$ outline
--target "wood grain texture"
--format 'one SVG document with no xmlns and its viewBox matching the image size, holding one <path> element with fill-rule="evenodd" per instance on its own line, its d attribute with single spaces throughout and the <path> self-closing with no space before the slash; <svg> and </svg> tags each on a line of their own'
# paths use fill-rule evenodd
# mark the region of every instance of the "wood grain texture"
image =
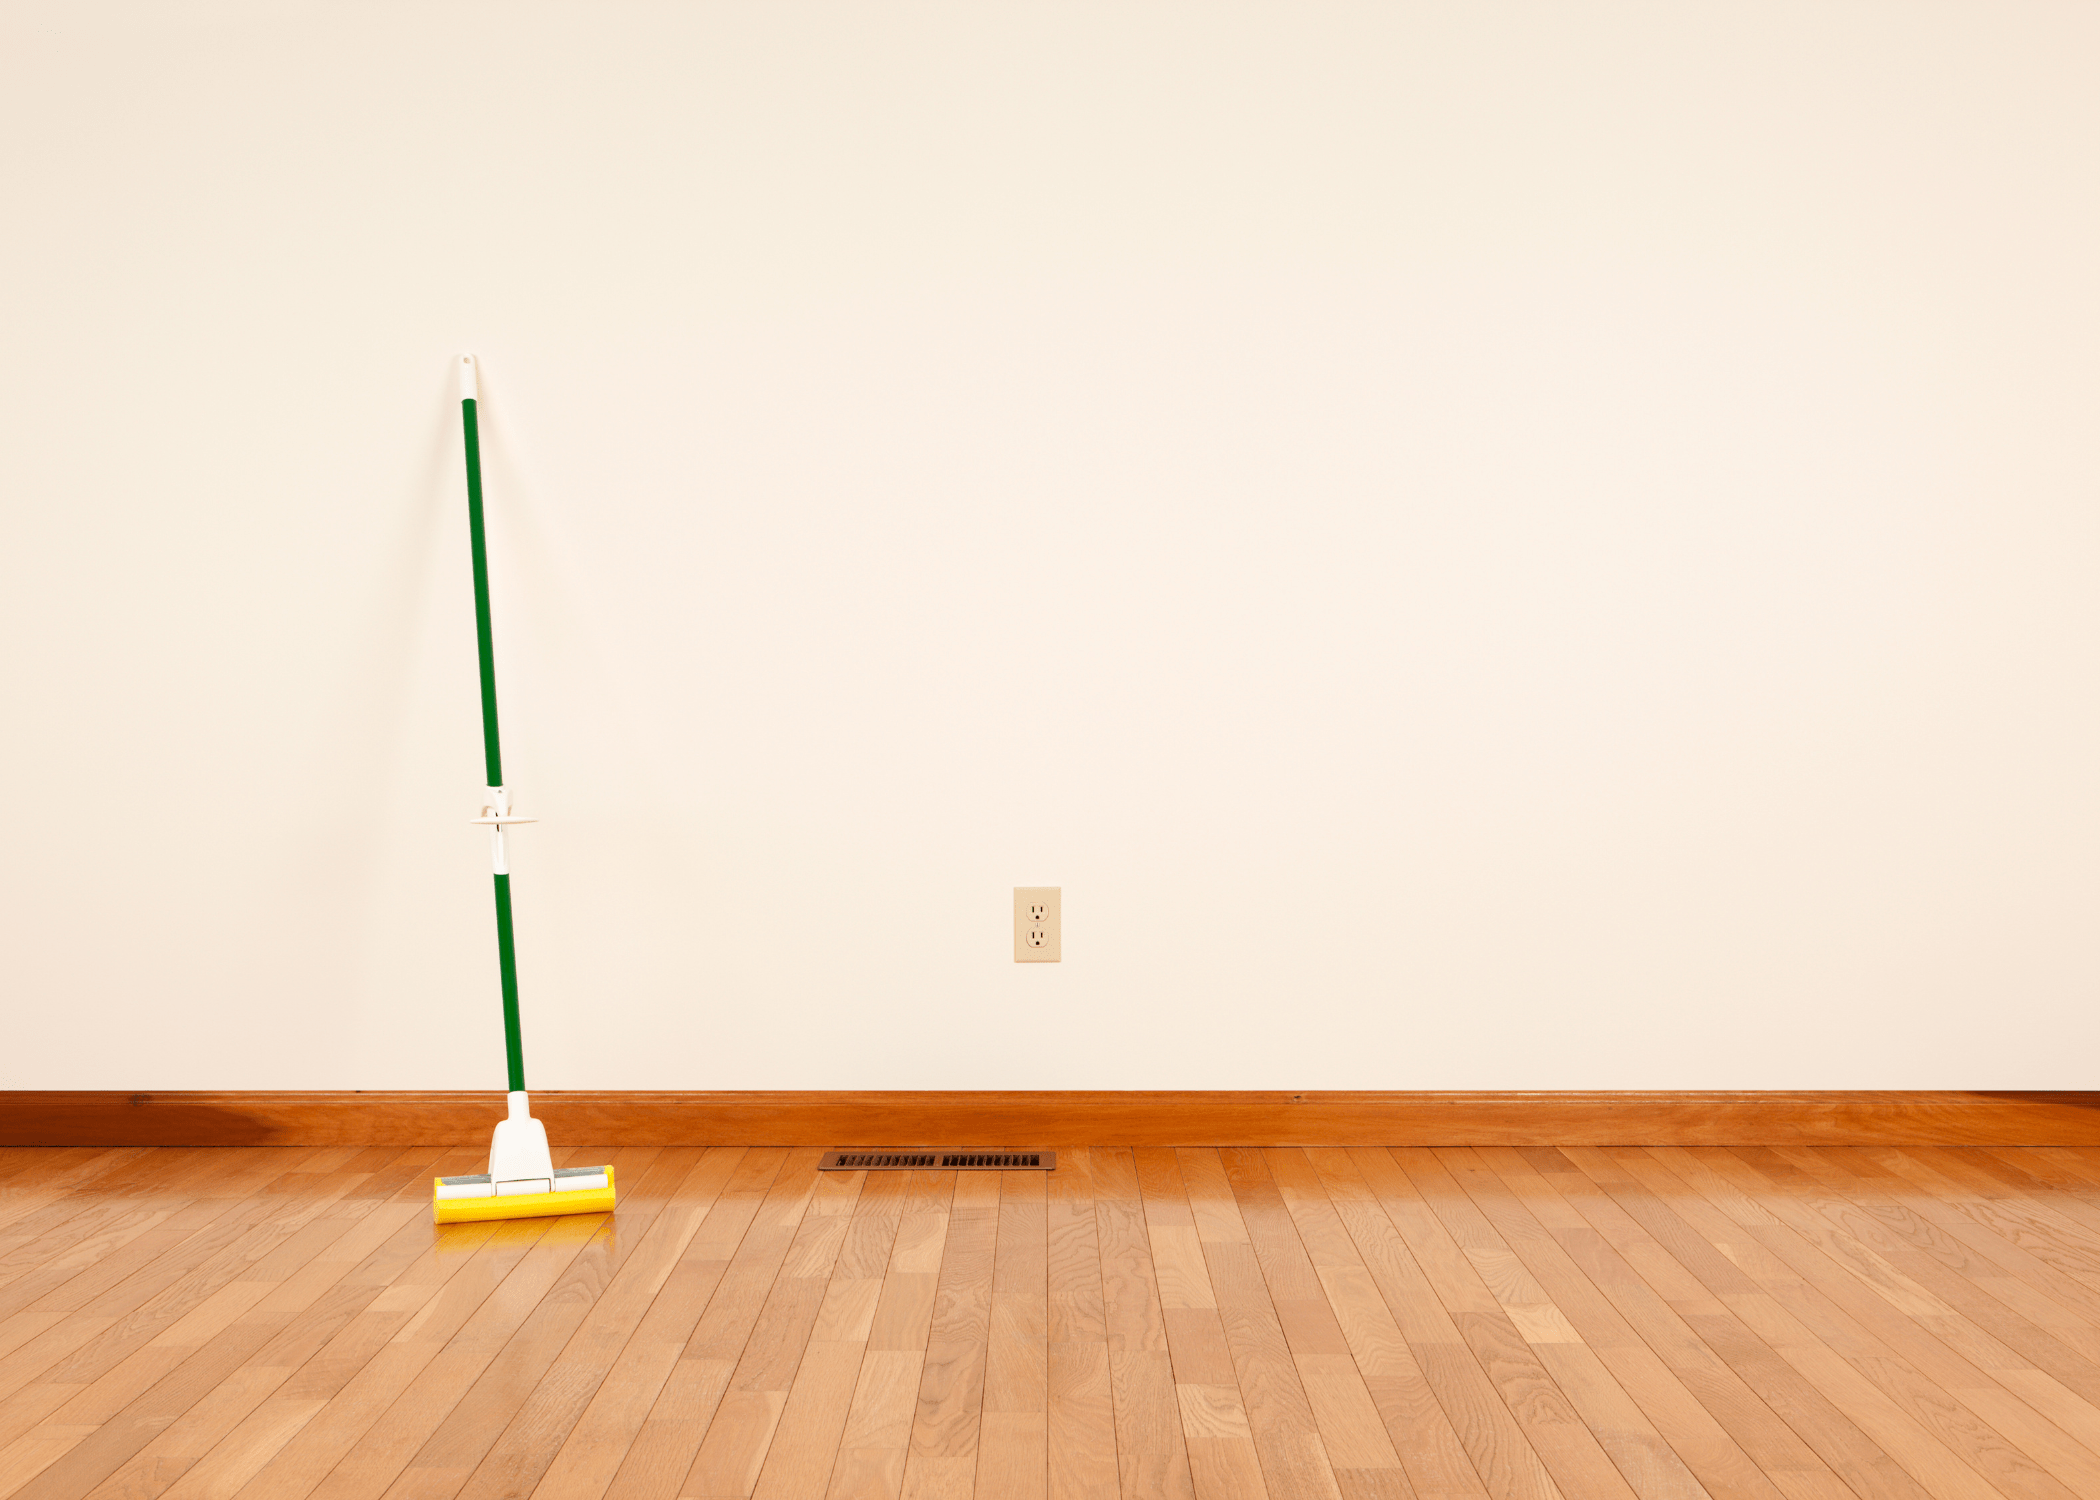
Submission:
<svg viewBox="0 0 2100 1500">
<path fill-rule="evenodd" d="M 1116 1434 L 1091 1151 L 1081 1147 L 1059 1154 L 1060 1169 L 1046 1180 L 1047 1493 L 1050 1500 L 1076 1500 L 1117 1494 L 1119 1486 Z"/>
<path fill-rule="evenodd" d="M 1056 1173 L 818 1173 L 816 1147 L 566 1147 L 560 1159 L 613 1159 L 627 1185 L 619 1214 L 446 1226 L 428 1222 L 427 1177 L 469 1166 L 479 1147 L 0 1148 L 0 1500 L 1531 1500 L 2089 1500 L 2100 1495 L 2100 1148 L 1587 1145 L 1520 1147 L 1063 1147 Z"/>
<path fill-rule="evenodd" d="M 1128 1150 L 1103 1148 L 1091 1151 L 1097 1237 L 1117 1453 L 1119 1492 L 1124 1500 L 1193 1500 L 1195 1492 L 1156 1268 L 1153 1261 L 1134 1159 Z"/>
<path fill-rule="evenodd" d="M 906 1092 L 544 1092 L 534 1093 L 534 1110 L 559 1140 L 619 1140 L 631 1146 L 1041 1146 L 1050 1140 L 1081 1140 L 1107 1146 L 1158 1147 L 1659 1145 L 1910 1146 L 2100 1146 L 2100 1093 L 1934 1092 Z M 502 1111 L 501 1094 L 464 1092 L 15 1092 L 0 1092 L 0 1146 L 132 1147 L 307 1145 L 473 1146 L 483 1142 Z M 9 1190 L 0 1176 L 0 1227 L 6 1223 Z"/>
</svg>

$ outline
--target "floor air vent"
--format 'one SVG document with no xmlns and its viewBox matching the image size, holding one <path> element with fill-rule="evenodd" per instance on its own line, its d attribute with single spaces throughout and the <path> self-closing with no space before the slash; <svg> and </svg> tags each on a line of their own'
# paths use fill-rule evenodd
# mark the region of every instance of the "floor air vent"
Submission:
<svg viewBox="0 0 2100 1500">
<path fill-rule="evenodd" d="M 1051 1171 L 1057 1166 L 1055 1151 L 896 1150 L 842 1149 L 825 1152 L 818 1170 L 833 1171 L 884 1170 L 996 1170 Z"/>
</svg>

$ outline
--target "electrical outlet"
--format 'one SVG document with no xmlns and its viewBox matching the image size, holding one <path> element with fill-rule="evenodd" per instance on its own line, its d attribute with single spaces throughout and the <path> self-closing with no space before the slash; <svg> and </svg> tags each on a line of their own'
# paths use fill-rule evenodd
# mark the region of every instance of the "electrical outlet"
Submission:
<svg viewBox="0 0 2100 1500">
<path fill-rule="evenodd" d="M 1030 887 L 1014 889 L 1015 962 L 1060 962 L 1061 958 L 1060 887 Z"/>
</svg>

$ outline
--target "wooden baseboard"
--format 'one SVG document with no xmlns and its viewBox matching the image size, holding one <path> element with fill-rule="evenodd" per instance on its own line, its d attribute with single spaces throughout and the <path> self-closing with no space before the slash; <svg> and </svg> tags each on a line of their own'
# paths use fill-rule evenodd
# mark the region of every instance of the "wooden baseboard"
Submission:
<svg viewBox="0 0 2100 1500">
<path fill-rule="evenodd" d="M 557 1141 L 577 1145 L 1027 1146 L 1534 1145 L 2100 1145 L 2100 1093 L 1974 1092 L 1151 1092 L 545 1092 L 533 1094 L 534 1109 Z M 0 1092 L 0 1146 L 474 1145 L 484 1142 L 503 1105 L 496 1092 Z"/>
</svg>

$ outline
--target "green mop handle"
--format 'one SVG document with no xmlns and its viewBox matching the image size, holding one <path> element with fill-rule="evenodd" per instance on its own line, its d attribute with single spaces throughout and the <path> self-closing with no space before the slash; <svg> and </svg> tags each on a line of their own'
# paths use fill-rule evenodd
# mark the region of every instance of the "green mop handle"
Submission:
<svg viewBox="0 0 2100 1500">
<path fill-rule="evenodd" d="M 511 896 L 504 841 L 504 825 L 509 819 L 508 795 L 502 776 L 477 416 L 478 386 L 473 356 L 463 354 L 460 365 L 461 395 L 476 615 L 483 732 L 487 781 L 494 804 L 481 820 L 493 823 L 493 873 L 509 1086 L 511 1093 L 525 1090 Z"/>
</svg>

